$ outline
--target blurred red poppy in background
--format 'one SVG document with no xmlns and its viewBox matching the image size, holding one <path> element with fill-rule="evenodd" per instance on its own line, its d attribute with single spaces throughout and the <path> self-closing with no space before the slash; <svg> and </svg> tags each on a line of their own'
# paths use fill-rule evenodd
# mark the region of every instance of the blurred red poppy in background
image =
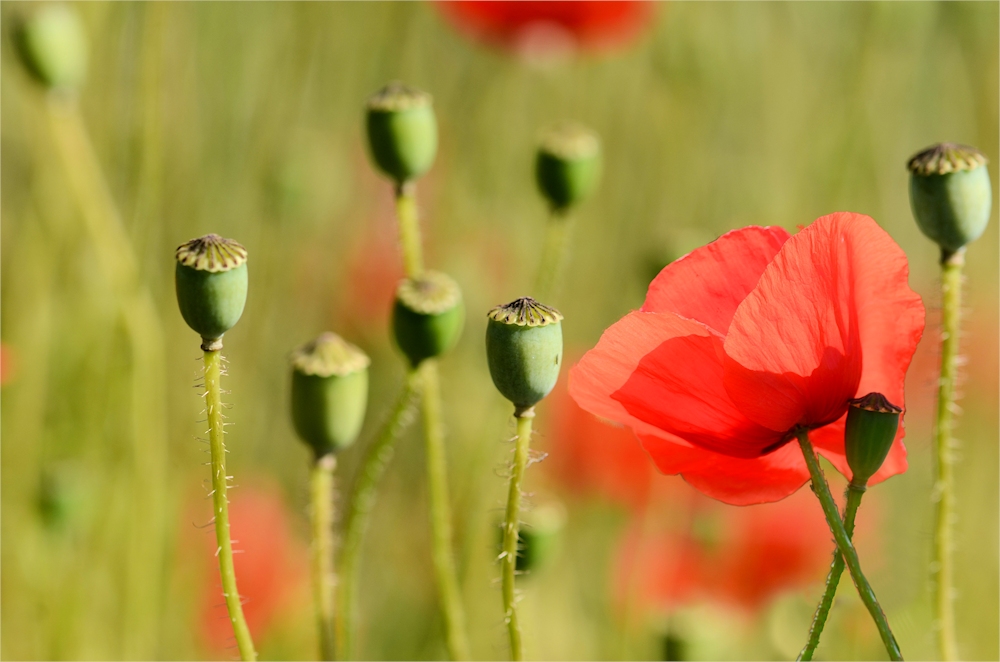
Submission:
<svg viewBox="0 0 1000 662">
<path fill-rule="evenodd" d="M 306 545 L 293 534 L 291 527 L 292 516 L 276 488 L 244 485 L 229 492 L 230 512 L 230 530 L 233 541 L 235 569 L 239 591 L 244 603 L 244 612 L 248 625 L 255 640 L 265 638 L 269 629 L 281 613 L 297 596 L 301 596 L 307 581 L 308 557 Z M 202 552 L 204 584 L 200 622 L 207 645 L 217 655 L 233 647 L 233 633 L 223 596 L 216 554 L 216 543 L 213 526 L 203 529 L 204 548 Z"/>
<path fill-rule="evenodd" d="M 901 407 L 905 374 L 925 324 L 922 301 L 907 285 L 908 267 L 904 252 L 869 216 L 841 212 L 821 218 L 792 237 L 781 227 L 750 227 L 731 232 L 665 267 L 650 285 L 644 305 L 609 328 L 598 343 L 570 372 L 570 394 L 586 411 L 631 426 L 663 473 L 680 474 L 704 494 L 738 506 L 782 499 L 798 489 L 809 479 L 805 461 L 793 439 L 796 428 L 809 428 L 814 446 L 846 476 L 850 476 L 844 453 L 843 427 L 848 400 L 876 390 Z M 902 424 L 897 440 L 872 483 L 906 470 Z"/>
<path fill-rule="evenodd" d="M 10 346 L 4 343 L 0 343 L 0 385 L 4 385 L 11 381 L 15 373 L 14 354 Z"/>
<path fill-rule="evenodd" d="M 550 51 L 607 50 L 627 45 L 650 23 L 657 3 L 630 0 L 589 2 L 583 1 L 552 2 L 538 1 L 496 1 L 461 0 L 453 2 L 439 2 L 435 5 L 460 31 L 477 40 L 525 55 L 544 55 Z"/>
<path fill-rule="evenodd" d="M 388 324 L 396 289 L 404 274 L 394 225 L 384 222 L 368 224 L 363 235 L 347 256 L 345 270 L 345 285 L 342 289 L 340 311 L 346 318 L 346 325 L 355 331 L 383 333 Z"/>
</svg>

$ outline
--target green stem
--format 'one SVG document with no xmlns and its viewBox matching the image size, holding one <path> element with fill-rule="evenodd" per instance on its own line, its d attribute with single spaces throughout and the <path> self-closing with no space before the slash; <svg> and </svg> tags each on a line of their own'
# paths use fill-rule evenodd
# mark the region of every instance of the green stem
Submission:
<svg viewBox="0 0 1000 662">
<path fill-rule="evenodd" d="M 838 548 L 834 554 L 834 559 L 827 577 L 824 593 L 815 613 L 809 632 L 809 637 L 807 643 L 799 655 L 797 659 L 804 661 L 812 660 L 830 611 L 845 565 L 843 556 Z M 848 538 L 852 539 L 854 530 L 856 513 L 866 488 L 851 483 L 846 492 L 846 504 L 843 519 L 844 528 Z"/>
<path fill-rule="evenodd" d="M 421 242 L 421 236 L 418 218 L 415 191 L 415 184 L 407 183 L 396 187 L 396 204 L 405 273 L 408 278 L 415 278 L 423 272 L 423 262 Z"/>
<path fill-rule="evenodd" d="M 337 639 L 339 643 L 339 658 L 345 660 L 356 659 L 354 648 L 356 611 L 355 597 L 358 579 L 358 564 L 361 545 L 374 504 L 377 487 L 393 454 L 395 441 L 412 420 L 412 415 L 420 394 L 418 372 L 410 371 L 407 375 L 401 392 L 394 406 L 375 439 L 368 447 L 352 490 L 343 524 L 343 540 L 341 550 L 339 604 L 337 624 Z"/>
<path fill-rule="evenodd" d="M 936 629 L 941 659 L 949 661 L 958 659 L 953 602 L 954 591 L 953 538 L 953 526 L 955 518 L 954 475 L 954 455 L 958 446 L 953 434 L 956 395 L 955 388 L 959 342 L 962 269 L 964 264 L 964 248 L 954 253 L 942 255 L 942 323 L 941 368 L 936 416 L 935 443 L 936 472 L 933 497 L 936 503 L 935 516 L 934 558 L 932 565 L 932 581 Z"/>
<path fill-rule="evenodd" d="M 547 224 L 545 241 L 534 287 L 534 296 L 541 301 L 547 301 L 555 295 L 567 259 L 569 238 L 572 220 L 569 216 L 553 211 Z"/>
<path fill-rule="evenodd" d="M 332 453 L 316 459 L 311 471 L 310 490 L 312 515 L 313 541 L 312 553 L 314 596 L 317 613 L 320 643 L 321 660 L 335 660 L 334 619 L 334 593 L 336 581 L 333 561 L 334 547 L 333 525 L 334 515 L 334 474 L 336 466 L 336 457 Z"/>
<path fill-rule="evenodd" d="M 212 478 L 212 493 L 218 558 L 223 591 L 235 637 L 242 660 L 255 660 L 256 656 L 250 632 L 245 619 L 237 587 L 229 525 L 227 492 L 228 478 L 226 474 L 224 436 L 220 381 L 221 375 L 221 356 L 219 350 L 204 352 L 206 400 L 206 409 L 209 426 Z"/>
<path fill-rule="evenodd" d="M 516 412 L 516 442 L 510 479 L 503 531 L 501 566 L 502 594 L 505 620 L 508 631 L 512 660 L 523 660 L 523 647 L 520 627 L 517 616 L 515 580 L 520 518 L 521 486 L 528 459 L 528 455 L 534 410 L 531 408 Z"/>
<path fill-rule="evenodd" d="M 453 541 L 447 479 L 446 461 L 441 414 L 441 397 L 437 363 L 434 359 L 425 360 L 420 369 L 423 379 L 423 399 L 422 403 L 432 537 L 432 554 L 445 628 L 447 646 L 451 660 L 464 660 L 469 658 L 469 647 L 465 632 L 465 617 L 459 589 L 452 547 Z"/>
<path fill-rule="evenodd" d="M 813 489 L 821 504 L 829 526 L 853 579 L 858 592 L 874 621 L 891 660 L 903 660 L 900 651 L 885 616 L 869 583 L 862 571 L 857 553 L 845 528 L 808 436 L 808 432 L 801 428 L 797 433 L 798 441 L 810 473 Z"/>
</svg>

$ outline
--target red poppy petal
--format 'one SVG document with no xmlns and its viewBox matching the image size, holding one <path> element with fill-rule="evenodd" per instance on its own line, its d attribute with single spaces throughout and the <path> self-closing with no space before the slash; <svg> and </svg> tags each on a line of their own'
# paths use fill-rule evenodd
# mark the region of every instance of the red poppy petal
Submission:
<svg viewBox="0 0 1000 662">
<path fill-rule="evenodd" d="M 778 501 L 797 491 L 809 478 L 807 467 L 796 444 L 788 444 L 767 455 L 751 459 L 736 458 L 694 447 L 680 439 L 666 434 L 647 433 L 636 434 L 662 473 L 673 475 L 678 473 L 691 485 L 708 496 L 732 505 L 747 505 Z"/>
<path fill-rule="evenodd" d="M 643 356 L 626 382 L 610 396 L 621 403 L 627 412 L 635 418 L 683 439 L 696 446 L 735 457 L 753 458 L 762 455 L 780 441 L 782 435 L 752 422 L 734 406 L 727 393 L 723 380 L 723 338 L 699 323 L 668 313 L 633 313 L 637 315 L 652 316 L 664 342 Z"/>
<path fill-rule="evenodd" d="M 784 228 L 751 226 L 730 232 L 666 266 L 650 284 L 642 311 L 651 312 L 672 312 L 684 317 L 694 319 L 725 335 L 738 306 L 756 286 L 765 269 L 790 236 Z"/>
<path fill-rule="evenodd" d="M 856 396 L 862 377 L 862 353 L 868 362 L 893 364 L 880 370 L 871 365 L 867 384 L 884 388 L 894 386 L 883 379 L 885 372 L 904 371 L 912 352 L 911 337 L 922 314 L 922 304 L 906 284 L 906 259 L 899 246 L 870 218 L 861 214 L 837 213 L 821 218 L 788 240 L 762 275 L 757 287 L 748 295 L 735 314 L 726 339 L 726 385 L 734 402 L 750 418 L 774 430 L 787 430 L 797 425 L 824 425 L 842 416 L 848 400 Z M 895 334 L 904 328 L 909 336 L 901 341 Z"/>
<path fill-rule="evenodd" d="M 839 472 L 850 480 L 854 476 L 846 460 L 844 444 L 845 416 L 834 423 L 811 431 L 809 435 L 812 443 L 818 453 L 829 460 Z M 869 485 L 875 484 L 895 475 L 905 472 L 908 467 L 907 452 L 902 440 L 905 435 L 904 423 L 901 421 L 895 440 L 885 460 L 879 470 L 869 481 Z"/>
</svg>

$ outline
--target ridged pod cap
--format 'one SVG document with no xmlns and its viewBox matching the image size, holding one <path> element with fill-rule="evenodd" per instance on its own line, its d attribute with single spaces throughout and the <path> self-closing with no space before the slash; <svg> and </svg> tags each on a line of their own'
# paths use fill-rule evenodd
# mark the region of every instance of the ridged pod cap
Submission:
<svg viewBox="0 0 1000 662">
<path fill-rule="evenodd" d="M 311 447 L 317 458 L 352 445 L 361 431 L 367 407 L 370 359 L 363 351 L 330 331 L 295 350 L 291 356 L 292 377 L 291 394 L 291 411 L 294 428 L 302 441 Z"/>
<path fill-rule="evenodd" d="M 366 122 L 370 151 L 376 166 L 400 186 L 424 174 L 432 165 L 436 155 L 438 138 L 436 121 L 431 96 L 427 93 L 407 86 L 400 82 L 391 82 L 371 97 L 366 104 Z"/>
<path fill-rule="evenodd" d="M 414 367 L 426 359 L 436 357 L 451 349 L 458 342 L 464 323 L 464 307 L 461 290 L 457 283 L 443 272 L 425 271 L 420 277 L 401 281 L 396 292 L 392 320 L 396 343 Z"/>
<path fill-rule="evenodd" d="M 587 128 L 575 123 L 564 123 L 551 128 L 544 134 L 539 146 L 536 158 L 536 181 L 540 190 L 555 211 L 565 210 L 581 201 L 593 191 L 599 179 L 601 150 L 598 136 Z"/>
<path fill-rule="evenodd" d="M 990 216 L 992 201 L 992 190 L 985 155 L 971 147 L 949 143 L 940 143 L 913 156 L 907 164 L 910 171 L 910 197 L 913 214 L 922 232 L 939 245 L 946 256 L 958 251 L 984 233 Z"/>
<path fill-rule="evenodd" d="M 221 349 L 221 337 L 239 321 L 245 305 L 248 287 L 247 252 L 242 245 L 231 239 L 227 239 L 215 234 L 209 234 L 180 245 L 176 251 L 177 264 L 175 274 L 176 292 L 181 313 L 186 323 L 202 337 L 204 350 Z"/>
<path fill-rule="evenodd" d="M 529 409 L 549 394 L 557 381 L 562 361 L 562 313 L 527 296 L 494 308 L 489 312 L 486 336 L 486 350 L 491 377 L 499 392 L 515 405 L 517 416 Z"/>
<path fill-rule="evenodd" d="M 26 68 L 35 79 L 48 88 L 66 90 L 76 89 L 83 83 L 87 68 L 87 40 L 83 23 L 75 10 L 65 5 L 44 5 L 32 14 L 17 20 L 14 32 L 14 40 L 17 52 Z"/>
<path fill-rule="evenodd" d="M 851 483 L 859 487 L 864 487 L 881 466 L 890 450 L 897 431 L 902 409 L 892 404 L 881 393 L 871 393 L 861 398 L 851 400 L 846 421 L 845 434 L 846 457 L 853 475 Z"/>
</svg>

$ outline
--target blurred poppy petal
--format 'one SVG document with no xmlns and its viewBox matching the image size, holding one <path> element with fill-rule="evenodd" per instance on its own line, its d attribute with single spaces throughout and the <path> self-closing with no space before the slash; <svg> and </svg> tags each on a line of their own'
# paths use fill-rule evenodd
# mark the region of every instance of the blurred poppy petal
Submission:
<svg viewBox="0 0 1000 662">
<path fill-rule="evenodd" d="M 641 310 L 647 312 L 670 312 L 699 321 L 721 334 L 725 335 L 737 308 L 757 284 L 765 269 L 789 237 L 787 231 L 777 226 L 765 227 L 751 226 L 729 232 L 703 247 L 697 249 L 666 266 L 651 283 Z"/>
</svg>

